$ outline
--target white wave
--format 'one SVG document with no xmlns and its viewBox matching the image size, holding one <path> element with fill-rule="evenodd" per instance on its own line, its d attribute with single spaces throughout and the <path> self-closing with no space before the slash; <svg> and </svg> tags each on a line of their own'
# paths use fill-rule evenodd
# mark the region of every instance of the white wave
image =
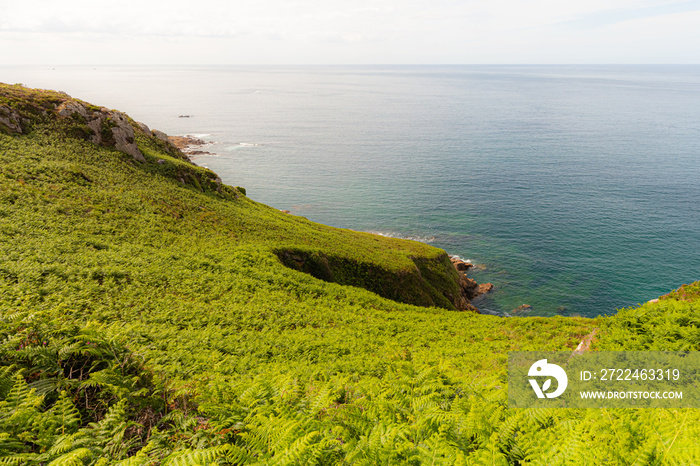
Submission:
<svg viewBox="0 0 700 466">
<path fill-rule="evenodd" d="M 205 154 L 185 154 L 192 160 L 196 160 L 212 158 L 220 158 L 225 157 L 221 154 L 215 153 L 207 153 Z"/>
<path fill-rule="evenodd" d="M 256 147 L 261 146 L 261 144 L 255 143 L 251 143 L 239 142 L 241 143 L 236 143 L 232 146 L 227 147 L 226 149 L 229 150 L 236 150 L 244 148 Z"/>
<path fill-rule="evenodd" d="M 450 257 L 463 261 L 467 263 L 471 263 L 473 262 L 469 259 L 462 258 L 461 256 L 454 254 L 450 254 Z"/>
<path fill-rule="evenodd" d="M 396 234 L 396 233 L 376 231 L 368 231 L 368 233 L 375 234 L 381 236 L 399 239 L 404 239 L 416 241 L 425 243 L 429 243 L 435 240 L 435 237 L 411 236 Z"/>
</svg>

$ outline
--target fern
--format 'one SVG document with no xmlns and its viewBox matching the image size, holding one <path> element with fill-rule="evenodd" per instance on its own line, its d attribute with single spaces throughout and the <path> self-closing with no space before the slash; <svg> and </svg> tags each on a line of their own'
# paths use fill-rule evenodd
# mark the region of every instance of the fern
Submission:
<svg viewBox="0 0 700 466">
<path fill-rule="evenodd" d="M 452 268 L 442 268 L 443 252 L 427 245 L 326 228 L 222 191 L 206 189 L 206 172 L 173 159 L 145 133 L 135 136 L 148 161 L 135 166 L 109 151 L 69 137 L 47 122 L 38 122 L 30 135 L 0 136 L 0 258 L 0 464 L 45 465 L 53 461 L 127 465 L 192 464 L 592 464 L 700 464 L 700 415 L 692 410 L 508 410 L 505 356 L 509 351 L 572 349 L 595 328 L 599 328 L 593 350 L 700 350 L 698 283 L 654 304 L 646 304 L 603 318 L 500 318 L 400 304 L 362 289 L 326 282 L 280 265 L 285 253 L 294 250 L 307 265 L 327 266 L 337 281 L 368 287 L 389 296 L 415 302 L 444 297 Z M 0 85 L 0 100 L 31 91 Z"/>
<path fill-rule="evenodd" d="M 67 393 L 65 391 L 60 394 L 59 399 L 49 411 L 47 414 L 55 416 L 54 417 L 60 425 L 60 432 L 63 436 L 68 432 L 76 430 L 81 423 L 80 414 L 68 397 Z"/>
<path fill-rule="evenodd" d="M 226 458 L 229 450 L 229 445 L 223 445 L 206 449 L 192 450 L 181 450 L 172 454 L 163 460 L 162 465 L 165 466 L 205 466 L 217 462 L 218 460 Z"/>
<path fill-rule="evenodd" d="M 81 448 L 72 451 L 63 455 L 47 464 L 50 466 L 84 466 L 90 459 L 92 455 L 90 450 L 86 448 Z"/>
</svg>

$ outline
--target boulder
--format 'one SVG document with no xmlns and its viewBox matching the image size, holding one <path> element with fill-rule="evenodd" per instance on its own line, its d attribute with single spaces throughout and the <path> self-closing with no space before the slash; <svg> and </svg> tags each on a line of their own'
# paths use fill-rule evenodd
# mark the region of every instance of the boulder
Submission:
<svg viewBox="0 0 700 466">
<path fill-rule="evenodd" d="M 82 102 L 71 100 L 65 101 L 56 108 L 58 115 L 69 118 L 76 114 L 80 115 L 85 121 L 89 129 L 91 130 L 90 141 L 94 143 L 113 147 L 117 150 L 132 156 L 136 161 L 145 162 L 145 159 L 135 142 L 135 135 L 134 130 L 129 119 L 124 113 L 117 111 L 112 111 L 103 107 L 98 111 L 91 110 Z M 108 138 L 105 133 L 105 124 L 109 128 L 110 134 Z"/>
<path fill-rule="evenodd" d="M 476 297 L 479 293 L 478 291 L 479 285 L 475 280 L 468 278 L 464 275 L 460 275 L 459 281 L 459 285 L 462 293 L 465 298 L 469 301 Z"/>
<path fill-rule="evenodd" d="M 104 119 L 101 115 L 92 119 L 87 122 L 87 126 L 91 129 L 92 133 L 90 137 L 90 141 L 96 144 L 102 144 L 102 128 Z"/>
<path fill-rule="evenodd" d="M 523 304 L 519 306 L 511 311 L 512 313 L 516 313 L 521 312 L 528 311 L 532 309 L 532 306 L 527 304 Z"/>
<path fill-rule="evenodd" d="M 82 116 L 83 118 L 88 119 L 88 111 L 86 107 L 82 104 L 76 101 L 70 101 L 70 100 L 62 103 L 56 110 L 59 115 L 65 117 L 69 117 L 76 113 Z"/>
<path fill-rule="evenodd" d="M 136 122 L 137 126 L 146 134 L 150 136 L 152 136 L 152 133 L 148 126 L 145 124 L 140 122 Z"/>
<path fill-rule="evenodd" d="M 161 131 L 157 130 L 153 129 L 155 130 L 152 130 L 152 134 L 158 139 L 164 142 L 168 142 L 168 135 L 165 133 Z"/>
<path fill-rule="evenodd" d="M 141 162 L 145 162 L 146 160 L 136 144 L 134 136 L 135 136 L 134 130 L 129 121 L 128 117 L 124 114 L 118 111 L 114 111 L 109 114 L 110 121 L 115 125 L 111 129 L 116 149 L 129 155 Z"/>
<path fill-rule="evenodd" d="M 489 292 L 493 290 L 494 286 L 492 283 L 484 283 L 478 285 L 478 294 L 484 294 Z"/>
<path fill-rule="evenodd" d="M 7 106 L 0 106 L 0 130 L 4 129 L 9 132 L 12 133 L 22 134 L 22 117 L 13 109 Z"/>
<path fill-rule="evenodd" d="M 461 272 L 465 272 L 474 267 L 474 265 L 457 257 L 451 255 L 450 260 L 456 269 Z"/>
</svg>

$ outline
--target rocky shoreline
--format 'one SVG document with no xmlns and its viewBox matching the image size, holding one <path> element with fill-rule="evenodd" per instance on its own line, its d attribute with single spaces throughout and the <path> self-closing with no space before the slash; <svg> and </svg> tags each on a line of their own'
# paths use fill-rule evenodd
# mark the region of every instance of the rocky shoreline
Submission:
<svg viewBox="0 0 700 466">
<path fill-rule="evenodd" d="M 449 257 L 452 264 L 459 274 L 459 284 L 462 295 L 468 301 L 468 309 L 478 311 L 476 307 L 471 304 L 471 301 L 478 296 L 491 292 L 494 288 L 493 283 L 487 283 L 479 284 L 473 279 L 467 277 L 467 271 L 477 268 L 472 262 L 465 261 L 458 257 L 450 255 Z"/>
<path fill-rule="evenodd" d="M 213 155 L 213 153 L 201 149 L 201 147 L 213 144 L 200 138 L 187 135 L 183 136 L 167 136 L 168 140 L 183 153 L 189 157 L 200 155 Z"/>
</svg>

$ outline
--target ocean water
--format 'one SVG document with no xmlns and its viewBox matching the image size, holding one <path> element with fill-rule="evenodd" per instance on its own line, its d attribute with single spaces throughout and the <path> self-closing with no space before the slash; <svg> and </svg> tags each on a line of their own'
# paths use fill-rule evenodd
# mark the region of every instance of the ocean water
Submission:
<svg viewBox="0 0 700 466">
<path fill-rule="evenodd" d="M 600 315 L 656 297 L 700 277 L 700 66 L 485 66 L 129 67 L 0 67 L 0 81 L 61 90 L 93 103 L 123 110 L 138 120 L 170 134 L 195 134 L 215 143 L 207 149 L 217 155 L 197 157 L 196 162 L 215 170 L 227 184 L 244 186 L 253 199 L 329 225 L 425 241 L 484 267 L 468 274 L 480 282 L 493 282 L 496 290 L 475 302 L 483 311 L 507 315 L 520 304 L 532 305 L 530 315 Z"/>
</svg>

